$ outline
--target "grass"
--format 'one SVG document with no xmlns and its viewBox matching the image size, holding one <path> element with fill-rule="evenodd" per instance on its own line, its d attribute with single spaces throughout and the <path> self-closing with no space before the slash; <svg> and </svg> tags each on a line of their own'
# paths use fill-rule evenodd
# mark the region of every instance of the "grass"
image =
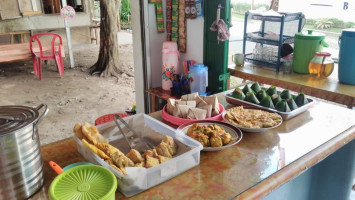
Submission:
<svg viewBox="0 0 355 200">
<path fill-rule="evenodd" d="M 313 25 L 307 25 L 307 24 L 303 27 L 307 29 L 318 30 L 326 32 L 341 33 L 342 31 L 342 29 L 340 28 L 334 28 L 322 29 L 318 29 Z"/>
<path fill-rule="evenodd" d="M 244 21 L 245 15 L 244 14 L 232 13 L 232 18 L 234 18 L 243 19 Z"/>
</svg>

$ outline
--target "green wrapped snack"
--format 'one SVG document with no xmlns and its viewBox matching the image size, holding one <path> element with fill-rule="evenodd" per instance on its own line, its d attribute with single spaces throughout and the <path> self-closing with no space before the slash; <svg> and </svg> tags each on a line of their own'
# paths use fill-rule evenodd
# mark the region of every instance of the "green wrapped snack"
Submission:
<svg viewBox="0 0 355 200">
<path fill-rule="evenodd" d="M 281 99 L 286 99 L 284 100 L 291 98 L 292 98 L 292 96 L 289 90 L 285 89 L 286 90 L 283 90 L 280 94 Z"/>
<path fill-rule="evenodd" d="M 247 94 L 249 92 L 253 92 L 253 90 L 248 86 L 250 85 L 245 85 L 242 91 L 245 93 L 243 94 Z"/>
<path fill-rule="evenodd" d="M 273 102 L 270 96 L 266 96 L 260 101 L 260 105 L 264 107 L 275 109 Z"/>
<path fill-rule="evenodd" d="M 266 93 L 270 96 L 274 95 L 272 94 L 277 94 L 277 91 L 275 86 L 270 86 L 266 91 Z"/>
<path fill-rule="evenodd" d="M 241 89 L 240 88 L 236 88 L 233 92 L 231 96 L 234 98 L 238 99 L 243 100 L 245 99 L 245 95 Z"/>
<path fill-rule="evenodd" d="M 288 105 L 291 110 L 291 111 L 297 109 L 298 107 L 295 102 L 293 98 L 290 98 L 286 100 Z"/>
<path fill-rule="evenodd" d="M 283 99 L 276 104 L 275 109 L 281 112 L 290 112 L 291 110 L 288 105 L 286 101 L 286 100 Z"/>
<path fill-rule="evenodd" d="M 258 100 L 253 92 L 248 92 L 247 91 L 246 96 L 244 100 L 248 102 L 256 104 L 260 104 L 259 100 Z"/>
<path fill-rule="evenodd" d="M 296 103 L 298 107 L 300 107 L 308 103 L 309 103 L 303 92 L 302 92 L 298 94 L 295 99 L 295 103 Z"/>
<path fill-rule="evenodd" d="M 261 90 L 260 86 L 258 82 L 254 82 L 251 87 L 252 90 L 256 93 L 257 93 Z"/>
<path fill-rule="evenodd" d="M 259 101 L 260 101 L 267 96 L 268 96 L 265 91 L 266 90 L 262 89 L 258 91 L 256 95 Z"/>
<path fill-rule="evenodd" d="M 280 101 L 282 100 L 280 96 L 278 95 L 280 94 L 275 93 L 277 94 L 273 94 L 271 97 L 272 100 L 274 105 L 275 105 Z"/>
</svg>

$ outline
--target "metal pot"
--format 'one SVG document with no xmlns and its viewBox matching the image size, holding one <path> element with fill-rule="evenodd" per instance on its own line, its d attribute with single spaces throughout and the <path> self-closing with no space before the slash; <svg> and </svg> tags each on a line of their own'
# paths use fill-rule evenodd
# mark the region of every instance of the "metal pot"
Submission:
<svg viewBox="0 0 355 200">
<path fill-rule="evenodd" d="M 43 164 L 41 154 L 40 144 L 37 126 L 42 120 L 48 112 L 48 108 L 46 104 L 42 104 L 36 108 L 21 106 L 0 106 L 0 199 L 25 199 L 31 196 L 43 186 Z M 39 110 L 44 107 L 44 111 L 40 116 Z"/>
</svg>

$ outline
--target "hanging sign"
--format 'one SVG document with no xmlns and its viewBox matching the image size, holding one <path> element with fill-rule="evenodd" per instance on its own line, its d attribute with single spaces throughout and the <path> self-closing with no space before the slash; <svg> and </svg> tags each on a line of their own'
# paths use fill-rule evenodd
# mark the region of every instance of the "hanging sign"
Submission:
<svg viewBox="0 0 355 200">
<path fill-rule="evenodd" d="M 60 13 L 62 18 L 65 19 L 69 18 L 70 19 L 74 19 L 76 15 L 74 8 L 70 6 L 64 6 L 61 10 L 61 12 Z"/>
</svg>

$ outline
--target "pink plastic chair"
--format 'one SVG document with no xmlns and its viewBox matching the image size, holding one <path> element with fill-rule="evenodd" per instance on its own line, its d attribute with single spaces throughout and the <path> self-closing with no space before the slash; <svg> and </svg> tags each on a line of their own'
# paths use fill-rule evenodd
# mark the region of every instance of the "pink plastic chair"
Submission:
<svg viewBox="0 0 355 200">
<path fill-rule="evenodd" d="M 40 34 L 33 35 L 29 40 L 32 57 L 33 62 L 34 74 L 39 77 L 40 81 L 42 77 L 42 68 L 41 61 L 44 60 L 50 60 L 55 59 L 58 70 L 61 77 L 63 76 L 64 69 L 63 65 L 62 56 L 62 39 L 58 34 L 50 33 L 38 33 Z M 43 36 L 48 36 L 52 37 L 51 45 L 51 49 L 43 49 L 42 42 L 41 44 L 40 38 Z M 33 44 L 35 40 L 38 44 L 39 52 L 38 50 L 34 51 Z M 56 40 L 58 37 L 59 44 L 56 45 Z M 54 48 L 59 47 L 56 49 Z"/>
</svg>

